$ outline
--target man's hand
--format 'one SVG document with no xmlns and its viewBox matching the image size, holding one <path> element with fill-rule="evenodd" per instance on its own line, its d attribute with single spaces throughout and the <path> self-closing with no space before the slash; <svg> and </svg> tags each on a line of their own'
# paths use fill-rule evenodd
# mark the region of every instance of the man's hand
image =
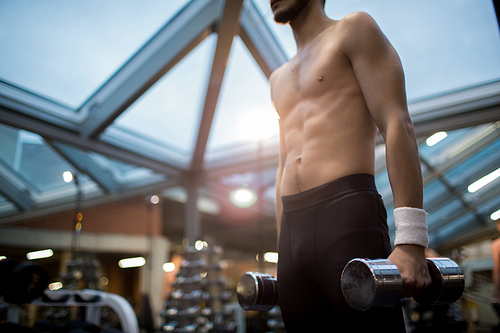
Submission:
<svg viewBox="0 0 500 333">
<path fill-rule="evenodd" d="M 425 256 L 425 249 L 422 247 L 414 245 L 398 245 L 387 259 L 397 266 L 402 278 L 402 297 L 411 297 L 417 295 L 422 292 L 431 284 L 431 280 L 428 269 L 427 262 Z"/>
</svg>

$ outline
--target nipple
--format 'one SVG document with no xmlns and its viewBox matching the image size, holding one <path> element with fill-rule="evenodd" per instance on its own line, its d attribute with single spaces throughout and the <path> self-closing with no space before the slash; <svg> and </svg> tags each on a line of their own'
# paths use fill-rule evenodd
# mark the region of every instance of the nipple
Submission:
<svg viewBox="0 0 500 333">
<path fill-rule="evenodd" d="M 324 77 L 323 76 L 319 76 L 318 79 L 319 82 L 323 82 L 324 81 Z"/>
</svg>

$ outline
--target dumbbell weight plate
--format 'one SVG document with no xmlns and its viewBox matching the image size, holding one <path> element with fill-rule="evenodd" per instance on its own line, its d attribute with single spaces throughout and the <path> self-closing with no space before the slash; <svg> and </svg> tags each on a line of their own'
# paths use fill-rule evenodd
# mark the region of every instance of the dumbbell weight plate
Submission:
<svg viewBox="0 0 500 333">
<path fill-rule="evenodd" d="M 386 259 L 371 260 L 359 259 L 353 259 L 344 268 L 341 279 L 342 292 L 348 305 L 354 309 L 360 311 L 364 311 L 373 306 L 384 307 L 393 306 L 397 304 L 401 297 L 402 291 L 402 284 L 401 276 L 396 266 Z"/>
<path fill-rule="evenodd" d="M 464 276 L 462 271 L 458 264 L 447 258 L 428 258 L 427 262 L 432 281 L 432 284 L 420 295 L 413 297 L 417 302 L 423 305 L 442 304 L 452 303 L 458 300 L 462 295 L 464 290 L 465 284 Z"/>
<path fill-rule="evenodd" d="M 276 305 L 278 301 L 277 286 L 276 279 L 272 276 L 268 274 L 263 274 L 250 272 L 246 272 L 240 279 L 237 286 L 238 301 L 244 310 L 263 311 L 269 311 Z"/>
</svg>

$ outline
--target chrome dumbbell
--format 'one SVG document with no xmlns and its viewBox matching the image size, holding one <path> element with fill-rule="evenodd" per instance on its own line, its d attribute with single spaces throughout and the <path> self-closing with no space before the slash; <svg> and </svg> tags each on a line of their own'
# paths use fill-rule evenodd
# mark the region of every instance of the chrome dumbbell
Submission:
<svg viewBox="0 0 500 333">
<path fill-rule="evenodd" d="M 277 281 L 272 275 L 252 272 L 246 272 L 240 279 L 237 285 L 237 291 L 238 301 L 240 305 L 244 310 L 263 311 L 268 311 L 278 304 Z"/>
<path fill-rule="evenodd" d="M 341 289 L 347 303 L 355 310 L 364 311 L 372 307 L 390 307 L 396 305 L 401 298 L 402 292 L 402 282 L 400 273 L 396 266 L 388 260 L 384 259 L 371 260 L 365 259 L 353 259 L 344 268 L 341 279 Z M 422 293 L 414 298 L 418 303 L 425 305 L 454 303 L 462 296 L 465 284 L 464 275 L 460 267 L 453 260 L 446 258 L 433 258 L 427 260 L 428 266 L 432 281 L 431 285 Z"/>
</svg>

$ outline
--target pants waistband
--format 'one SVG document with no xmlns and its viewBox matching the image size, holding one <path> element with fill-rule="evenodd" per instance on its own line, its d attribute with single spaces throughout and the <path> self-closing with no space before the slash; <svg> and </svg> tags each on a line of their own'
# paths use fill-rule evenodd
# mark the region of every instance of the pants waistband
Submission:
<svg viewBox="0 0 500 333">
<path fill-rule="evenodd" d="M 283 213 L 287 212 L 307 208 L 317 204 L 325 200 L 333 200 L 350 193 L 362 191 L 377 191 L 375 184 L 375 179 L 373 175 L 369 174 L 354 174 L 336 179 L 332 181 L 302 192 L 282 197 L 283 207 Z"/>
</svg>

